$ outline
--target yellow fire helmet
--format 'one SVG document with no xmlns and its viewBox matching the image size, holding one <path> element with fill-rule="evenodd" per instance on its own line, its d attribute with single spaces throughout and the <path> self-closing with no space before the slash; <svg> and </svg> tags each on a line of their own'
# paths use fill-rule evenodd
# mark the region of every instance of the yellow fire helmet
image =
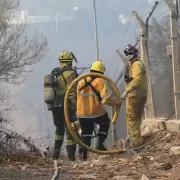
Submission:
<svg viewBox="0 0 180 180">
<path fill-rule="evenodd" d="M 59 58 L 58 56 L 59 62 L 65 63 L 68 62 L 66 63 L 71 62 L 74 60 L 77 62 L 77 61 L 73 53 L 69 51 L 65 50 L 62 52 L 61 51 Z"/>
<path fill-rule="evenodd" d="M 101 60 L 98 60 L 94 62 L 91 66 L 90 70 L 93 71 L 103 73 L 105 72 L 105 67 Z"/>
</svg>

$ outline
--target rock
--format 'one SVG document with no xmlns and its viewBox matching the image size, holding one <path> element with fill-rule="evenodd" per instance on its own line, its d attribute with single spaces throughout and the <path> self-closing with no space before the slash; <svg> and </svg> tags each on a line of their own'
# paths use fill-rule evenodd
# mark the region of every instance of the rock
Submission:
<svg viewBox="0 0 180 180">
<path fill-rule="evenodd" d="M 139 161 L 143 160 L 143 156 L 137 155 L 139 156 L 136 156 L 132 159 L 135 161 Z"/>
<path fill-rule="evenodd" d="M 149 178 L 143 174 L 141 178 L 141 180 L 149 180 Z"/>
<path fill-rule="evenodd" d="M 128 180 L 126 179 L 130 180 L 132 180 L 128 178 L 130 177 L 124 176 L 115 176 L 111 179 L 114 180 Z"/>
<path fill-rule="evenodd" d="M 171 136 L 171 133 L 167 133 L 165 137 L 167 138 Z"/>
<path fill-rule="evenodd" d="M 98 160 L 101 161 L 103 161 L 112 160 L 112 156 L 108 155 L 101 155 L 103 156 L 99 156 Z"/>
<path fill-rule="evenodd" d="M 154 161 L 155 158 L 153 157 L 148 158 L 151 160 L 149 161 Z"/>
<path fill-rule="evenodd" d="M 87 162 L 82 162 L 82 166 L 85 166 L 89 165 L 89 161 L 85 161 Z"/>
<path fill-rule="evenodd" d="M 156 163 L 155 166 L 157 169 L 162 169 L 160 170 L 164 169 L 162 170 L 168 170 L 172 169 L 172 165 L 169 163 Z"/>
<path fill-rule="evenodd" d="M 96 180 L 97 179 L 96 176 L 90 175 L 81 175 L 77 178 L 83 180 Z"/>
<path fill-rule="evenodd" d="M 114 143 L 113 148 L 118 149 L 125 149 L 125 143 L 123 139 L 119 139 L 121 140 L 118 140 Z"/>
<path fill-rule="evenodd" d="M 164 164 L 165 163 L 157 163 L 157 161 L 154 165 L 156 169 L 162 169 L 162 168 Z"/>
<path fill-rule="evenodd" d="M 92 163 L 95 165 L 100 166 L 104 164 L 104 163 L 99 160 L 92 160 Z"/>
<path fill-rule="evenodd" d="M 74 164 L 73 169 L 74 169 L 79 165 L 76 164 Z"/>
<path fill-rule="evenodd" d="M 117 160 L 121 163 L 128 163 L 130 161 L 126 158 L 121 158 Z"/>
<path fill-rule="evenodd" d="M 143 137 L 147 137 L 151 135 L 152 135 L 152 129 L 149 128 L 151 127 L 145 126 L 147 127 L 142 127 L 141 130 L 141 134 Z"/>
<path fill-rule="evenodd" d="M 107 167 L 107 169 L 114 169 L 114 166 L 113 165 L 109 165 L 105 167 Z"/>
<path fill-rule="evenodd" d="M 176 147 L 171 147 L 169 151 L 170 153 L 170 155 L 180 155 L 180 146 L 174 146 Z"/>
<path fill-rule="evenodd" d="M 24 165 L 26 166 L 21 166 L 21 170 L 25 170 L 29 167 L 31 166 L 29 165 Z"/>
<path fill-rule="evenodd" d="M 175 167 L 173 171 L 168 178 L 168 180 L 179 180 L 180 178 L 180 172 L 179 174 L 180 170 L 180 165 L 179 165 Z"/>
<path fill-rule="evenodd" d="M 171 146 L 172 145 L 168 144 L 164 146 L 164 149 L 168 149 L 166 150 L 170 149 Z"/>
<path fill-rule="evenodd" d="M 169 170 L 172 169 L 172 164 L 168 163 L 165 163 L 163 166 L 164 171 L 165 170 Z"/>
<path fill-rule="evenodd" d="M 111 179 L 114 180 L 121 180 L 123 178 L 120 176 L 115 176 Z"/>
</svg>

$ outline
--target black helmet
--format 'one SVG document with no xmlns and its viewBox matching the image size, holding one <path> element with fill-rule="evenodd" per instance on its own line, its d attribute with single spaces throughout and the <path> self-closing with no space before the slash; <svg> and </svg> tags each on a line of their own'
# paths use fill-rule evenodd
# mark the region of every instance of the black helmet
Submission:
<svg viewBox="0 0 180 180">
<path fill-rule="evenodd" d="M 136 57 L 137 59 L 138 54 L 138 50 L 133 46 L 129 44 L 130 45 L 126 45 L 124 48 L 124 53 L 127 60 L 131 61 L 135 59 Z"/>
</svg>

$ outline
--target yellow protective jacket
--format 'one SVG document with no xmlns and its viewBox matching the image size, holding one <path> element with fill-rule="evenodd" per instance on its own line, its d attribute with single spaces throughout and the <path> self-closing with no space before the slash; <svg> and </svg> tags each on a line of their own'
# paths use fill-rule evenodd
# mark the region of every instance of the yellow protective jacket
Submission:
<svg viewBox="0 0 180 180">
<path fill-rule="evenodd" d="M 58 87 L 57 92 L 58 97 L 62 97 L 63 98 L 59 100 L 65 101 L 64 100 L 65 93 L 67 89 L 72 82 L 73 80 L 77 78 L 77 74 L 72 70 L 68 70 L 63 72 L 63 77 L 61 74 L 57 79 L 57 83 Z M 76 107 L 76 87 L 78 86 L 74 85 L 71 89 L 70 94 L 69 92 L 69 96 L 68 98 L 70 102 L 73 106 L 75 109 Z M 66 64 L 61 64 L 61 67 L 59 68 L 63 68 L 66 67 Z"/>
<path fill-rule="evenodd" d="M 129 78 L 133 79 L 128 83 L 126 85 L 126 91 L 128 92 L 128 96 L 126 97 L 142 96 L 142 97 L 147 96 L 147 86 L 146 73 L 144 64 L 141 60 L 137 59 L 136 61 L 131 64 L 129 64 L 128 71 Z"/>
<path fill-rule="evenodd" d="M 111 97 L 112 92 L 110 90 L 107 85 L 107 83 L 104 79 L 100 78 L 96 78 L 92 81 L 91 85 L 98 91 L 101 98 L 101 103 L 98 98 L 98 97 L 94 92 L 90 86 L 88 86 L 81 90 L 79 89 L 85 85 L 85 80 L 83 79 L 80 81 L 79 82 L 77 88 L 77 117 L 80 118 L 96 118 L 102 116 L 106 113 L 105 109 L 102 107 L 103 101 L 106 98 L 110 99 Z M 87 82 L 91 81 L 91 77 L 87 77 Z"/>
</svg>

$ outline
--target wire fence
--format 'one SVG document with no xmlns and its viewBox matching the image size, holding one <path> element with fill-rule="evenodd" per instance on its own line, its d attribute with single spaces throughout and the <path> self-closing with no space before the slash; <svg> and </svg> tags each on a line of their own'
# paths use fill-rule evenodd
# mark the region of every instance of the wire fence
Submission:
<svg viewBox="0 0 180 180">
<path fill-rule="evenodd" d="M 168 38 L 168 33 L 169 33 L 167 21 L 166 17 L 164 22 L 163 18 L 160 22 L 155 19 L 152 19 L 152 25 L 150 26 L 149 33 L 148 46 L 149 56 L 150 72 L 151 76 L 152 92 L 154 107 L 155 113 L 155 117 L 158 118 L 169 119 L 173 116 L 174 112 L 174 108 L 173 89 L 173 79 L 172 62 L 170 58 L 167 54 L 167 50 L 166 46 L 170 45 L 170 41 Z"/>
</svg>

